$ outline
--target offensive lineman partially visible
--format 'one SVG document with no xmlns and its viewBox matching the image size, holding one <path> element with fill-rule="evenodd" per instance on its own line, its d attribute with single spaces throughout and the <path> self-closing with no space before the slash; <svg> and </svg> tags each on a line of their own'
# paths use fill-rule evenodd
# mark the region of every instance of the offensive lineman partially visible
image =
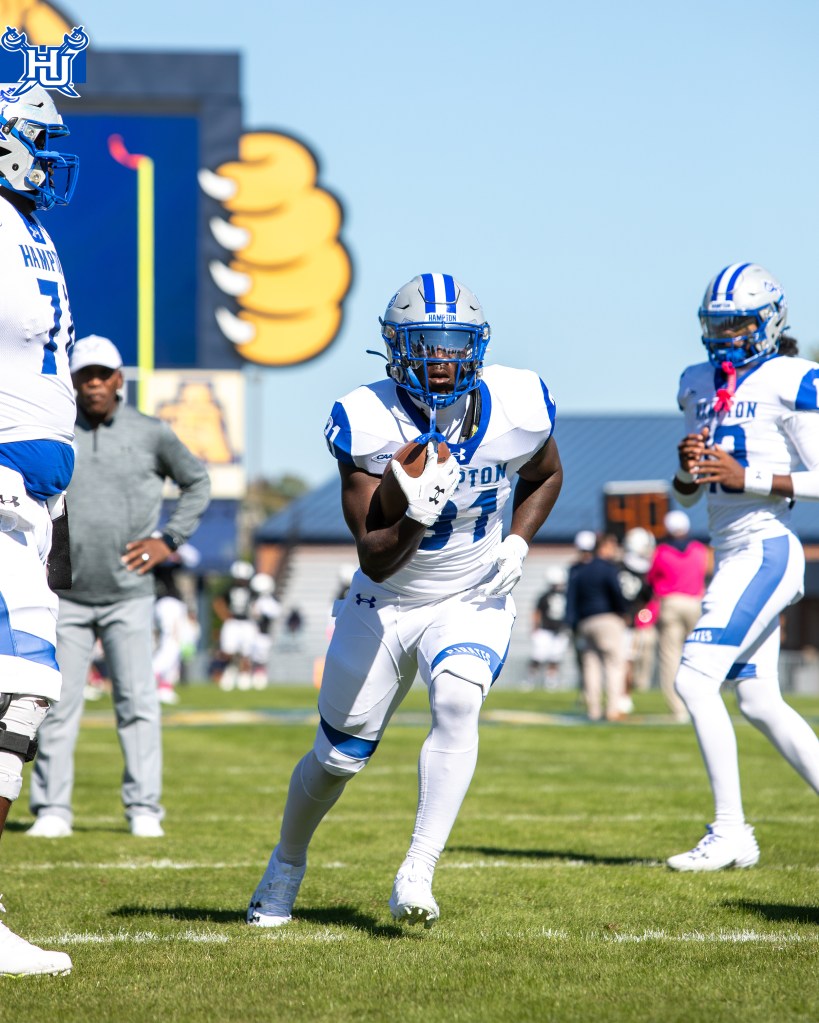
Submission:
<svg viewBox="0 0 819 1023">
<path fill-rule="evenodd" d="M 535 372 L 496 366 L 482 369 L 490 332 L 477 298 L 448 274 L 423 274 L 406 284 L 391 299 L 381 326 L 388 353 L 387 379 L 358 388 L 335 404 L 324 433 L 341 472 L 343 514 L 357 545 L 360 567 L 337 614 L 319 697 L 320 724 L 314 745 L 293 771 L 278 844 L 248 907 L 248 923 L 273 928 L 287 923 L 306 868 L 307 847 L 317 826 L 338 799 L 348 781 L 369 762 L 392 715 L 407 694 L 417 670 L 428 689 L 433 725 L 419 756 L 419 805 L 409 851 L 397 874 L 389 904 L 394 918 L 430 926 L 440 913 L 432 892 L 432 876 L 477 766 L 479 711 L 505 660 L 516 611 L 510 593 L 520 577 L 528 545 L 556 503 L 563 475 L 553 432 L 556 405 Z M 396 524 L 386 525 L 376 493 L 384 468 L 403 443 L 434 433 L 449 445 L 451 456 L 439 465 L 431 439 L 422 476 L 412 480 L 397 463 L 392 469 L 409 503 L 405 514 Z M 501 541 L 503 507 L 513 497 L 511 533 Z"/>
<path fill-rule="evenodd" d="M 53 244 L 34 213 L 69 203 L 76 181 L 78 157 L 53 151 L 52 141 L 69 133 L 47 92 L 38 85 L 19 98 L 10 98 L 11 86 L 0 86 L 0 262 L 3 284 L 0 294 L 0 621 L 0 834 L 12 802 L 20 795 L 23 763 L 36 755 L 36 735 L 51 703 L 60 698 L 61 676 L 55 657 L 57 598 L 48 585 L 46 566 L 52 542 L 52 523 L 72 475 L 75 402 L 67 358 L 75 333 L 61 266 Z M 67 974 L 73 965 L 67 953 L 41 950 L 0 923 L 0 975 Z"/>
<path fill-rule="evenodd" d="M 681 377 L 679 399 L 688 432 L 679 445 L 679 467 L 673 485 L 678 502 L 691 506 L 707 488 L 709 528 L 716 555 L 714 576 L 704 595 L 702 615 L 686 642 L 675 686 L 693 721 L 715 800 L 715 819 L 695 849 L 670 857 L 667 865 L 679 871 L 713 871 L 732 866 L 747 868 L 756 864 L 760 853 L 753 828 L 746 824 L 741 796 L 735 733 L 719 690 L 724 680 L 734 680 L 739 708 L 808 783 L 819 793 L 819 740 L 807 722 L 782 700 L 778 678 L 779 614 L 803 595 L 805 560 L 800 541 L 788 528 L 793 500 L 819 500 L 819 364 L 797 357 L 796 341 L 782 336 L 788 314 L 783 289 L 770 273 L 758 265 L 747 263 L 727 266 L 708 284 L 700 310 L 702 337 L 710 361 L 688 367 Z"/>
</svg>

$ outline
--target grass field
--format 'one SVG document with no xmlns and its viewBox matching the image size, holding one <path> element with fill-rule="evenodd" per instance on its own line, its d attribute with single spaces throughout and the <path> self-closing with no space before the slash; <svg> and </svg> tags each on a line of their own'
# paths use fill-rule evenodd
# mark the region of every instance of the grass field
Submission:
<svg viewBox="0 0 819 1023">
<path fill-rule="evenodd" d="M 186 689 L 182 706 L 165 713 L 165 839 L 135 839 L 128 833 L 118 800 L 121 760 L 108 705 L 91 704 L 78 749 L 75 835 L 63 840 L 29 839 L 26 792 L 14 809 L 0 848 L 7 923 L 30 940 L 70 952 L 75 966 L 70 977 L 0 980 L 0 1019 L 111 1021 L 475 1021 L 815 1021 L 819 1016 L 819 823 L 815 796 L 751 727 L 738 725 L 747 814 L 757 830 L 763 857 L 757 869 L 708 875 L 673 875 L 661 863 L 699 840 L 712 808 L 692 729 L 664 723 L 660 698 L 650 693 L 638 701 L 639 724 L 589 725 L 576 715 L 574 694 L 494 692 L 485 706 L 478 771 L 435 877 L 442 920 L 429 931 L 400 928 L 386 908 L 393 876 L 406 851 L 415 811 L 417 754 L 426 731 L 424 691 L 413 690 L 369 768 L 355 780 L 317 833 L 293 923 L 280 931 L 264 932 L 244 925 L 245 907 L 274 843 L 292 764 L 312 743 L 313 689 L 278 687 L 265 692 L 225 694 L 205 686 Z M 817 727 L 819 700 L 802 698 L 793 702 Z"/>
</svg>

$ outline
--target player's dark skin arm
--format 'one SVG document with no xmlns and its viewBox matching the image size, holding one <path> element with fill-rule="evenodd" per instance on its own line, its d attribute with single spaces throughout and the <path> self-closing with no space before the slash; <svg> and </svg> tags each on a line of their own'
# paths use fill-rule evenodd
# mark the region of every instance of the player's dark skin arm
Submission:
<svg viewBox="0 0 819 1023">
<path fill-rule="evenodd" d="M 379 498 L 375 493 L 382 479 L 367 473 L 355 467 L 339 463 L 342 486 L 342 509 L 347 525 L 355 539 L 360 566 L 366 575 L 375 582 L 382 582 L 402 567 L 416 552 L 425 533 L 425 526 L 405 516 L 392 526 L 385 526 Z"/>
<path fill-rule="evenodd" d="M 674 488 L 684 494 L 692 494 L 699 487 L 714 483 L 718 483 L 742 492 L 745 486 L 745 469 L 733 456 L 718 445 L 707 447 L 709 428 L 704 426 L 700 433 L 686 435 L 678 446 L 679 459 L 681 468 L 697 477 L 690 483 L 674 479 Z M 790 475 L 773 475 L 772 494 L 788 497 L 793 497 L 793 484 Z"/>
<path fill-rule="evenodd" d="M 551 437 L 532 458 L 520 468 L 513 496 L 513 511 L 510 532 L 519 535 L 529 544 L 548 517 L 559 495 L 563 481 L 563 472 L 556 441 Z"/>
</svg>

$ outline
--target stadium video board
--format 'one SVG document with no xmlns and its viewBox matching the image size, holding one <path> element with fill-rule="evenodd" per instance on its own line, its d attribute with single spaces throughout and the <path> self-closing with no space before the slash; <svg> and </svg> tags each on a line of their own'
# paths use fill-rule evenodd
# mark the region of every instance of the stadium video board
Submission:
<svg viewBox="0 0 819 1023">
<path fill-rule="evenodd" d="M 62 100 L 60 106 L 71 132 L 63 147 L 80 155 L 79 183 L 70 205 L 49 218 L 48 226 L 62 257 L 78 336 L 96 332 L 114 339 L 127 365 L 139 366 L 139 333 L 149 317 L 153 338 L 152 366 L 156 368 L 237 368 L 245 362 L 217 327 L 215 311 L 225 298 L 209 277 L 208 263 L 225 255 L 207 227 L 215 204 L 197 187 L 198 170 L 236 157 L 241 125 L 238 55 L 88 52 L 86 81 L 77 100 Z M 149 200 L 142 180 L 146 159 L 152 165 Z M 146 224 L 151 244 L 150 261 L 146 267 Z"/>
<path fill-rule="evenodd" d="M 64 147 L 80 156 L 79 184 L 69 207 L 49 222 L 66 271 L 78 334 L 101 333 L 117 341 L 127 365 L 137 366 L 143 379 L 155 368 L 237 369 L 249 363 L 280 367 L 306 362 L 323 352 L 338 335 L 352 278 L 352 262 L 340 236 L 344 214 L 339 200 L 320 183 L 317 159 L 307 144 L 278 130 L 243 130 L 238 54 L 119 52 L 93 50 L 87 52 L 86 75 L 80 97 L 59 104 L 72 133 Z"/>
</svg>

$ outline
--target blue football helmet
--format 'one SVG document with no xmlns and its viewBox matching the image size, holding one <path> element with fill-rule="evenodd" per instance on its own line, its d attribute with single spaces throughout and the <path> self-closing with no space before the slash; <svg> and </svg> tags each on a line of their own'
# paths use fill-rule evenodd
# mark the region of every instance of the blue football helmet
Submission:
<svg viewBox="0 0 819 1023">
<path fill-rule="evenodd" d="M 699 311 L 703 342 L 710 362 L 719 368 L 726 360 L 738 369 L 766 358 L 778 351 L 780 335 L 786 329 L 787 307 L 784 291 L 776 279 L 760 265 L 749 263 L 737 263 L 725 267 L 707 286 Z"/>
<path fill-rule="evenodd" d="M 14 85 L 0 85 L 0 184 L 33 200 L 37 210 L 47 210 L 56 205 L 67 205 L 75 188 L 79 163 L 79 156 L 59 152 L 53 148 L 53 140 L 67 136 L 69 132 L 47 91 L 37 84 L 21 96 L 11 95 Z"/>
<path fill-rule="evenodd" d="M 388 354 L 388 373 L 398 385 L 434 410 L 448 407 L 478 386 L 482 374 L 483 362 L 491 331 L 477 297 L 449 274 L 428 273 L 414 277 L 393 296 L 380 323 Z M 436 392 L 430 387 L 429 366 L 443 363 L 456 363 L 455 383 L 451 392 Z"/>
</svg>

